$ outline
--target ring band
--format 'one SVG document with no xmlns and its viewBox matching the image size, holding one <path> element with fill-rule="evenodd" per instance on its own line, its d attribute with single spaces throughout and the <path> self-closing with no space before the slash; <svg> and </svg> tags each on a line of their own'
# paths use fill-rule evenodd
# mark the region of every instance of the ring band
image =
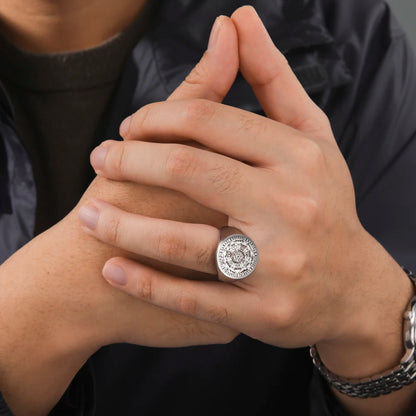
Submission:
<svg viewBox="0 0 416 416">
<path fill-rule="evenodd" d="M 216 252 L 216 260 L 218 275 L 225 280 L 227 279 L 238 280 L 244 279 L 253 273 L 258 263 L 258 250 L 253 240 L 241 233 L 241 231 L 231 227 L 224 227 L 220 229 L 220 240 Z"/>
</svg>

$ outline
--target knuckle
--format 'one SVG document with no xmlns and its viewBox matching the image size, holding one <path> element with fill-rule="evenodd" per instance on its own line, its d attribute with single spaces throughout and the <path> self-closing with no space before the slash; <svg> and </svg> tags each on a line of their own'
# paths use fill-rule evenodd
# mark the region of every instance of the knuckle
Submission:
<svg viewBox="0 0 416 416">
<path fill-rule="evenodd" d="M 166 164 L 166 172 L 169 178 L 173 179 L 191 177 L 194 173 L 198 166 L 197 162 L 196 157 L 193 150 L 189 147 L 185 146 L 173 146 L 167 157 Z"/>
<path fill-rule="evenodd" d="M 332 133 L 332 129 L 329 118 L 327 116 L 321 109 L 314 104 L 314 108 L 312 109 L 311 114 L 303 116 L 299 114 L 295 124 L 298 128 L 308 132 L 315 137 L 325 137 Z"/>
<path fill-rule="evenodd" d="M 210 75 L 207 67 L 203 63 L 203 59 L 202 59 L 185 78 L 185 82 L 192 85 L 198 85 L 203 84 L 204 80 L 208 79 Z"/>
<path fill-rule="evenodd" d="M 109 160 L 109 168 L 113 171 L 116 176 L 121 178 L 124 177 L 125 172 L 126 156 L 127 152 L 125 150 L 125 142 L 120 142 L 110 147 L 109 152 L 107 159 Z"/>
<path fill-rule="evenodd" d="M 273 82 L 281 78 L 285 72 L 292 71 L 288 61 L 284 55 L 279 52 L 274 58 L 277 59 L 276 64 L 272 68 L 266 69 L 261 73 L 259 77 L 260 81 L 252 83 L 256 87 L 264 87 L 269 85 Z"/>
<path fill-rule="evenodd" d="M 295 129 L 296 129 L 307 132 L 313 135 L 315 135 L 318 130 L 318 125 L 317 119 L 315 116 L 311 116 L 309 111 L 309 113 L 297 113 L 293 114 L 291 121 L 291 123 Z"/>
<path fill-rule="evenodd" d="M 139 298 L 147 301 L 151 301 L 153 298 L 153 289 L 152 280 L 151 276 L 147 274 L 143 274 L 139 280 L 137 280 L 134 295 Z"/>
<path fill-rule="evenodd" d="M 277 305 L 269 313 L 268 319 L 270 327 L 281 330 L 289 329 L 295 326 L 299 320 L 299 309 L 297 303 L 291 300 L 287 299 L 281 299 Z"/>
<path fill-rule="evenodd" d="M 318 224 L 321 210 L 318 202 L 315 198 L 307 196 L 303 196 L 301 197 L 297 197 L 292 207 L 292 216 L 296 224 L 299 229 L 305 231 L 309 231 Z"/>
<path fill-rule="evenodd" d="M 180 238 L 180 236 L 166 232 L 162 232 L 157 239 L 157 251 L 159 259 L 170 262 L 176 262 L 184 258 L 187 250 L 186 240 Z"/>
<path fill-rule="evenodd" d="M 154 104 L 152 103 L 143 106 L 132 115 L 131 125 L 135 127 L 129 131 L 129 136 L 133 135 L 139 131 L 141 136 L 147 136 L 149 132 L 149 125 L 148 120 L 149 122 L 150 117 L 149 117 L 153 109 Z"/>
<path fill-rule="evenodd" d="M 326 166 L 326 159 L 324 151 L 320 144 L 314 140 L 303 136 L 298 136 L 296 142 L 295 140 L 291 148 L 295 162 L 299 167 L 301 171 L 305 172 L 308 176 L 312 174 L 313 175 L 320 174 Z"/>
<path fill-rule="evenodd" d="M 304 275 L 307 269 L 308 265 L 308 259 L 307 255 L 303 250 L 299 249 L 288 249 L 280 252 L 279 260 L 276 260 L 276 265 L 277 269 L 281 275 L 289 281 L 294 282 L 301 279 Z"/>
<path fill-rule="evenodd" d="M 321 121 L 322 125 L 327 129 L 332 132 L 332 128 L 330 120 L 326 113 L 319 108 Z"/>
<path fill-rule="evenodd" d="M 198 92 L 204 92 L 203 96 L 207 96 L 207 92 L 209 92 L 208 95 L 218 102 L 222 101 L 224 94 L 224 88 L 221 87 L 221 80 L 215 79 L 213 78 L 212 74 L 207 65 L 205 58 L 207 52 L 205 52 L 203 57 L 200 61 L 189 74 L 184 80 L 184 84 L 193 91 Z"/>
<path fill-rule="evenodd" d="M 290 70 L 291 72 L 291 68 L 288 60 L 284 54 L 280 51 L 278 49 L 276 55 L 275 53 L 276 65 L 274 66 L 275 70 L 276 68 L 280 68 L 282 71 L 285 70 Z"/>
<path fill-rule="evenodd" d="M 120 242 L 120 238 L 122 234 L 121 229 L 121 221 L 119 217 L 111 216 L 113 217 L 108 218 L 104 225 L 102 230 L 103 236 L 105 240 L 106 241 L 112 245 L 117 246 L 118 246 Z"/>
<path fill-rule="evenodd" d="M 226 308 L 218 306 L 214 306 L 210 308 L 209 308 L 207 312 L 207 319 L 211 322 L 215 323 L 216 324 L 225 324 L 229 319 L 228 315 L 228 311 Z"/>
<path fill-rule="evenodd" d="M 330 120 L 326 113 L 321 109 L 318 105 L 314 104 L 314 112 L 310 122 L 311 130 L 312 134 L 313 132 L 317 137 L 321 136 L 325 136 L 332 132 L 332 128 Z"/>
<path fill-rule="evenodd" d="M 211 183 L 216 191 L 220 194 L 228 194 L 233 193 L 237 191 L 241 188 L 242 184 L 242 176 L 240 170 L 237 166 L 228 166 L 218 165 L 208 170 L 208 178 Z"/>
<path fill-rule="evenodd" d="M 284 266 L 284 270 L 285 274 L 291 278 L 292 280 L 299 279 L 303 276 L 305 271 L 307 268 L 307 263 L 308 263 L 306 254 L 302 251 L 294 251 L 289 255 L 285 261 Z"/>
<path fill-rule="evenodd" d="M 214 254 L 211 249 L 206 248 L 202 248 L 197 251 L 195 259 L 196 263 L 200 266 L 206 265 L 209 264 L 214 263 Z"/>
<path fill-rule="evenodd" d="M 188 128 L 198 127 L 202 124 L 206 123 L 212 118 L 215 113 L 215 108 L 214 104 L 210 101 L 202 99 L 194 99 L 189 101 L 186 105 L 184 116 L 184 122 Z"/>
<path fill-rule="evenodd" d="M 323 151 L 320 145 L 316 142 L 312 140 L 308 140 L 304 143 L 304 147 L 305 157 L 306 159 L 310 164 L 313 168 L 319 168 L 323 166 L 325 162 L 325 159 Z"/>
<path fill-rule="evenodd" d="M 178 311 L 186 315 L 195 315 L 197 311 L 197 302 L 196 298 L 188 293 L 182 293 L 179 295 L 178 302 Z"/>
<path fill-rule="evenodd" d="M 255 134 L 260 136 L 264 134 L 267 127 L 267 124 L 264 119 L 258 116 L 253 115 L 249 114 L 245 114 L 241 116 L 241 119 L 239 129 L 243 135 L 251 135 Z"/>
</svg>

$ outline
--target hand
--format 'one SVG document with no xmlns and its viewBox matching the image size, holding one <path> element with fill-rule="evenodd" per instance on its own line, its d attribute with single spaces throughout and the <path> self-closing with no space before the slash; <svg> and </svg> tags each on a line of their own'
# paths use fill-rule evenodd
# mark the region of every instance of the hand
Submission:
<svg viewBox="0 0 416 416">
<path fill-rule="evenodd" d="M 103 274 L 115 286 L 147 302 L 207 321 L 220 323 L 270 344 L 286 347 L 298 347 L 312 344 L 331 345 L 332 351 L 363 345 L 368 353 L 381 338 L 378 322 L 386 315 L 394 317 L 385 335 L 394 333 L 400 345 L 401 315 L 412 292 L 407 279 L 390 257 L 362 227 L 357 217 L 353 186 L 348 169 L 334 139 L 327 117 L 307 96 L 282 55 L 274 46 L 252 8 L 243 7 L 231 17 L 238 32 L 240 69 L 252 87 L 268 118 L 206 100 L 182 100 L 151 104 L 135 113 L 122 127 L 125 142 L 106 142 L 92 154 L 92 163 L 98 174 L 115 180 L 130 181 L 169 188 L 183 193 L 203 205 L 228 215 L 228 225 L 238 228 L 254 240 L 259 250 L 259 263 L 253 275 L 239 282 L 203 282 L 189 281 L 122 258 L 111 259 L 104 268 Z M 129 214 L 99 201 L 90 201 L 99 216 L 89 232 L 102 240 L 147 257 L 216 275 L 214 252 L 219 240 L 219 230 L 209 225 L 179 222 Z M 182 144 L 162 143 L 173 139 L 196 141 L 211 150 L 193 148 Z M 400 295 L 391 299 L 391 290 Z"/>
<path fill-rule="evenodd" d="M 0 389 L 7 402 L 16 415 L 40 415 L 48 413 L 61 396 L 78 370 L 93 353 L 102 346 L 116 342 L 127 342 L 141 345 L 167 347 L 230 342 L 238 333 L 224 326 L 205 322 L 142 302 L 109 286 L 101 277 L 102 264 L 112 256 L 127 254 L 93 238 L 80 231 L 77 206 L 67 217 L 26 245 L 0 267 Z M 91 198 L 100 198 L 132 212 L 184 221 L 201 221 L 217 226 L 223 225 L 226 220 L 225 216 L 203 207 L 181 194 L 173 191 L 126 182 L 116 182 L 97 177 L 84 195 L 80 203 Z M 205 54 L 200 63 L 173 95 L 172 99 L 196 97 L 219 99 L 228 91 L 238 69 L 238 56 L 236 32 L 230 20 L 226 18 L 218 49 Z M 166 271 L 181 273 L 189 277 L 204 278 L 205 274 L 181 270 L 157 263 L 158 267 L 164 266 Z M 212 87 L 213 81 L 220 77 L 223 82 Z"/>
<path fill-rule="evenodd" d="M 108 309 L 117 310 L 117 319 L 111 319 L 117 328 L 116 337 L 109 342 L 127 342 L 142 345 L 167 347 L 230 342 L 238 333 L 225 326 L 209 323 L 164 309 L 154 307 L 145 302 L 138 302 L 131 297 L 124 294 L 119 298 L 121 293 L 105 285 L 108 292 L 99 301 Z M 124 209 L 145 215 L 157 216 L 182 221 L 201 221 L 218 226 L 226 223 L 226 217 L 193 201 L 181 194 L 170 190 L 146 186 L 140 183 L 110 181 L 98 176 L 84 196 L 81 202 L 99 196 L 108 202 L 116 204 Z M 169 101 L 201 98 L 213 100 L 222 100 L 233 82 L 238 70 L 238 51 L 236 30 L 230 19 L 223 17 L 216 24 L 222 27 L 222 36 L 215 51 L 207 51 L 199 63 L 188 76 L 186 80 L 169 96 Z M 144 258 L 140 255 L 132 257 L 159 269 L 194 279 L 209 279 L 206 273 L 200 273 L 148 258 Z M 109 322 L 107 318 L 105 326 L 109 329 Z M 222 83 L 216 82 L 221 75 Z"/>
</svg>

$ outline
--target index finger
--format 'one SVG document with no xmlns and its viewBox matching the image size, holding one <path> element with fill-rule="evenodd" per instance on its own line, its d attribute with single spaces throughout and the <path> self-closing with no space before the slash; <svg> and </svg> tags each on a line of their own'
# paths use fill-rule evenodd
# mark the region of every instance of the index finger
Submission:
<svg viewBox="0 0 416 416">
<path fill-rule="evenodd" d="M 212 29 L 208 48 L 205 52 L 200 61 L 193 69 L 186 78 L 168 98 L 169 101 L 197 98 L 201 98 L 216 102 L 222 102 L 234 82 L 239 68 L 238 47 L 238 42 L 236 29 L 230 18 L 223 16 L 219 16 L 216 20 Z M 130 127 L 131 115 L 121 123 L 120 130 L 120 135 L 123 139 L 128 140 L 134 139 L 130 131 Z"/>
<path fill-rule="evenodd" d="M 277 49 L 258 15 L 252 6 L 244 6 L 236 10 L 231 18 L 236 26 L 239 42 L 239 52 L 241 72 L 252 88 L 266 114 L 271 118 L 296 129 L 326 140 L 333 138 L 329 122 L 323 111 L 312 101 L 291 69 L 284 55 Z"/>
<path fill-rule="evenodd" d="M 178 100 L 196 98 L 202 98 L 217 102 L 222 102 L 232 85 L 237 75 L 239 65 L 237 32 L 235 27 L 230 18 L 223 16 L 219 16 L 215 21 L 211 33 L 208 48 L 199 62 L 186 78 L 170 96 L 167 100 Z"/>
</svg>

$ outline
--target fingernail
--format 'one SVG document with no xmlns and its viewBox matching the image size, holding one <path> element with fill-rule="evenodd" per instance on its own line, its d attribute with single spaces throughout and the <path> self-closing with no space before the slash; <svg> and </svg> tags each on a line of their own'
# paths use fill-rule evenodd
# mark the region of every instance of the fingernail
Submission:
<svg viewBox="0 0 416 416">
<path fill-rule="evenodd" d="M 120 126 L 119 132 L 120 134 L 120 136 L 124 137 L 128 133 L 130 125 L 131 120 L 131 116 L 130 116 L 123 120 L 123 121 Z"/>
<path fill-rule="evenodd" d="M 96 227 L 98 222 L 99 214 L 99 210 L 95 207 L 88 205 L 84 205 L 79 209 L 78 214 L 81 223 L 87 227 L 92 230 L 95 230 Z"/>
<path fill-rule="evenodd" d="M 218 16 L 220 17 L 217 17 L 212 28 L 209 40 L 208 46 L 208 50 L 211 50 L 215 48 L 218 38 L 220 30 L 222 26 L 222 16 Z"/>
<path fill-rule="evenodd" d="M 111 283 L 121 286 L 125 286 L 127 283 L 127 277 L 124 271 L 121 267 L 109 264 L 106 264 L 103 269 L 103 277 Z"/>
<path fill-rule="evenodd" d="M 97 146 L 92 152 L 90 158 L 91 165 L 97 170 L 102 170 L 104 166 L 105 159 L 107 152 L 107 148 L 103 146 Z"/>
</svg>

